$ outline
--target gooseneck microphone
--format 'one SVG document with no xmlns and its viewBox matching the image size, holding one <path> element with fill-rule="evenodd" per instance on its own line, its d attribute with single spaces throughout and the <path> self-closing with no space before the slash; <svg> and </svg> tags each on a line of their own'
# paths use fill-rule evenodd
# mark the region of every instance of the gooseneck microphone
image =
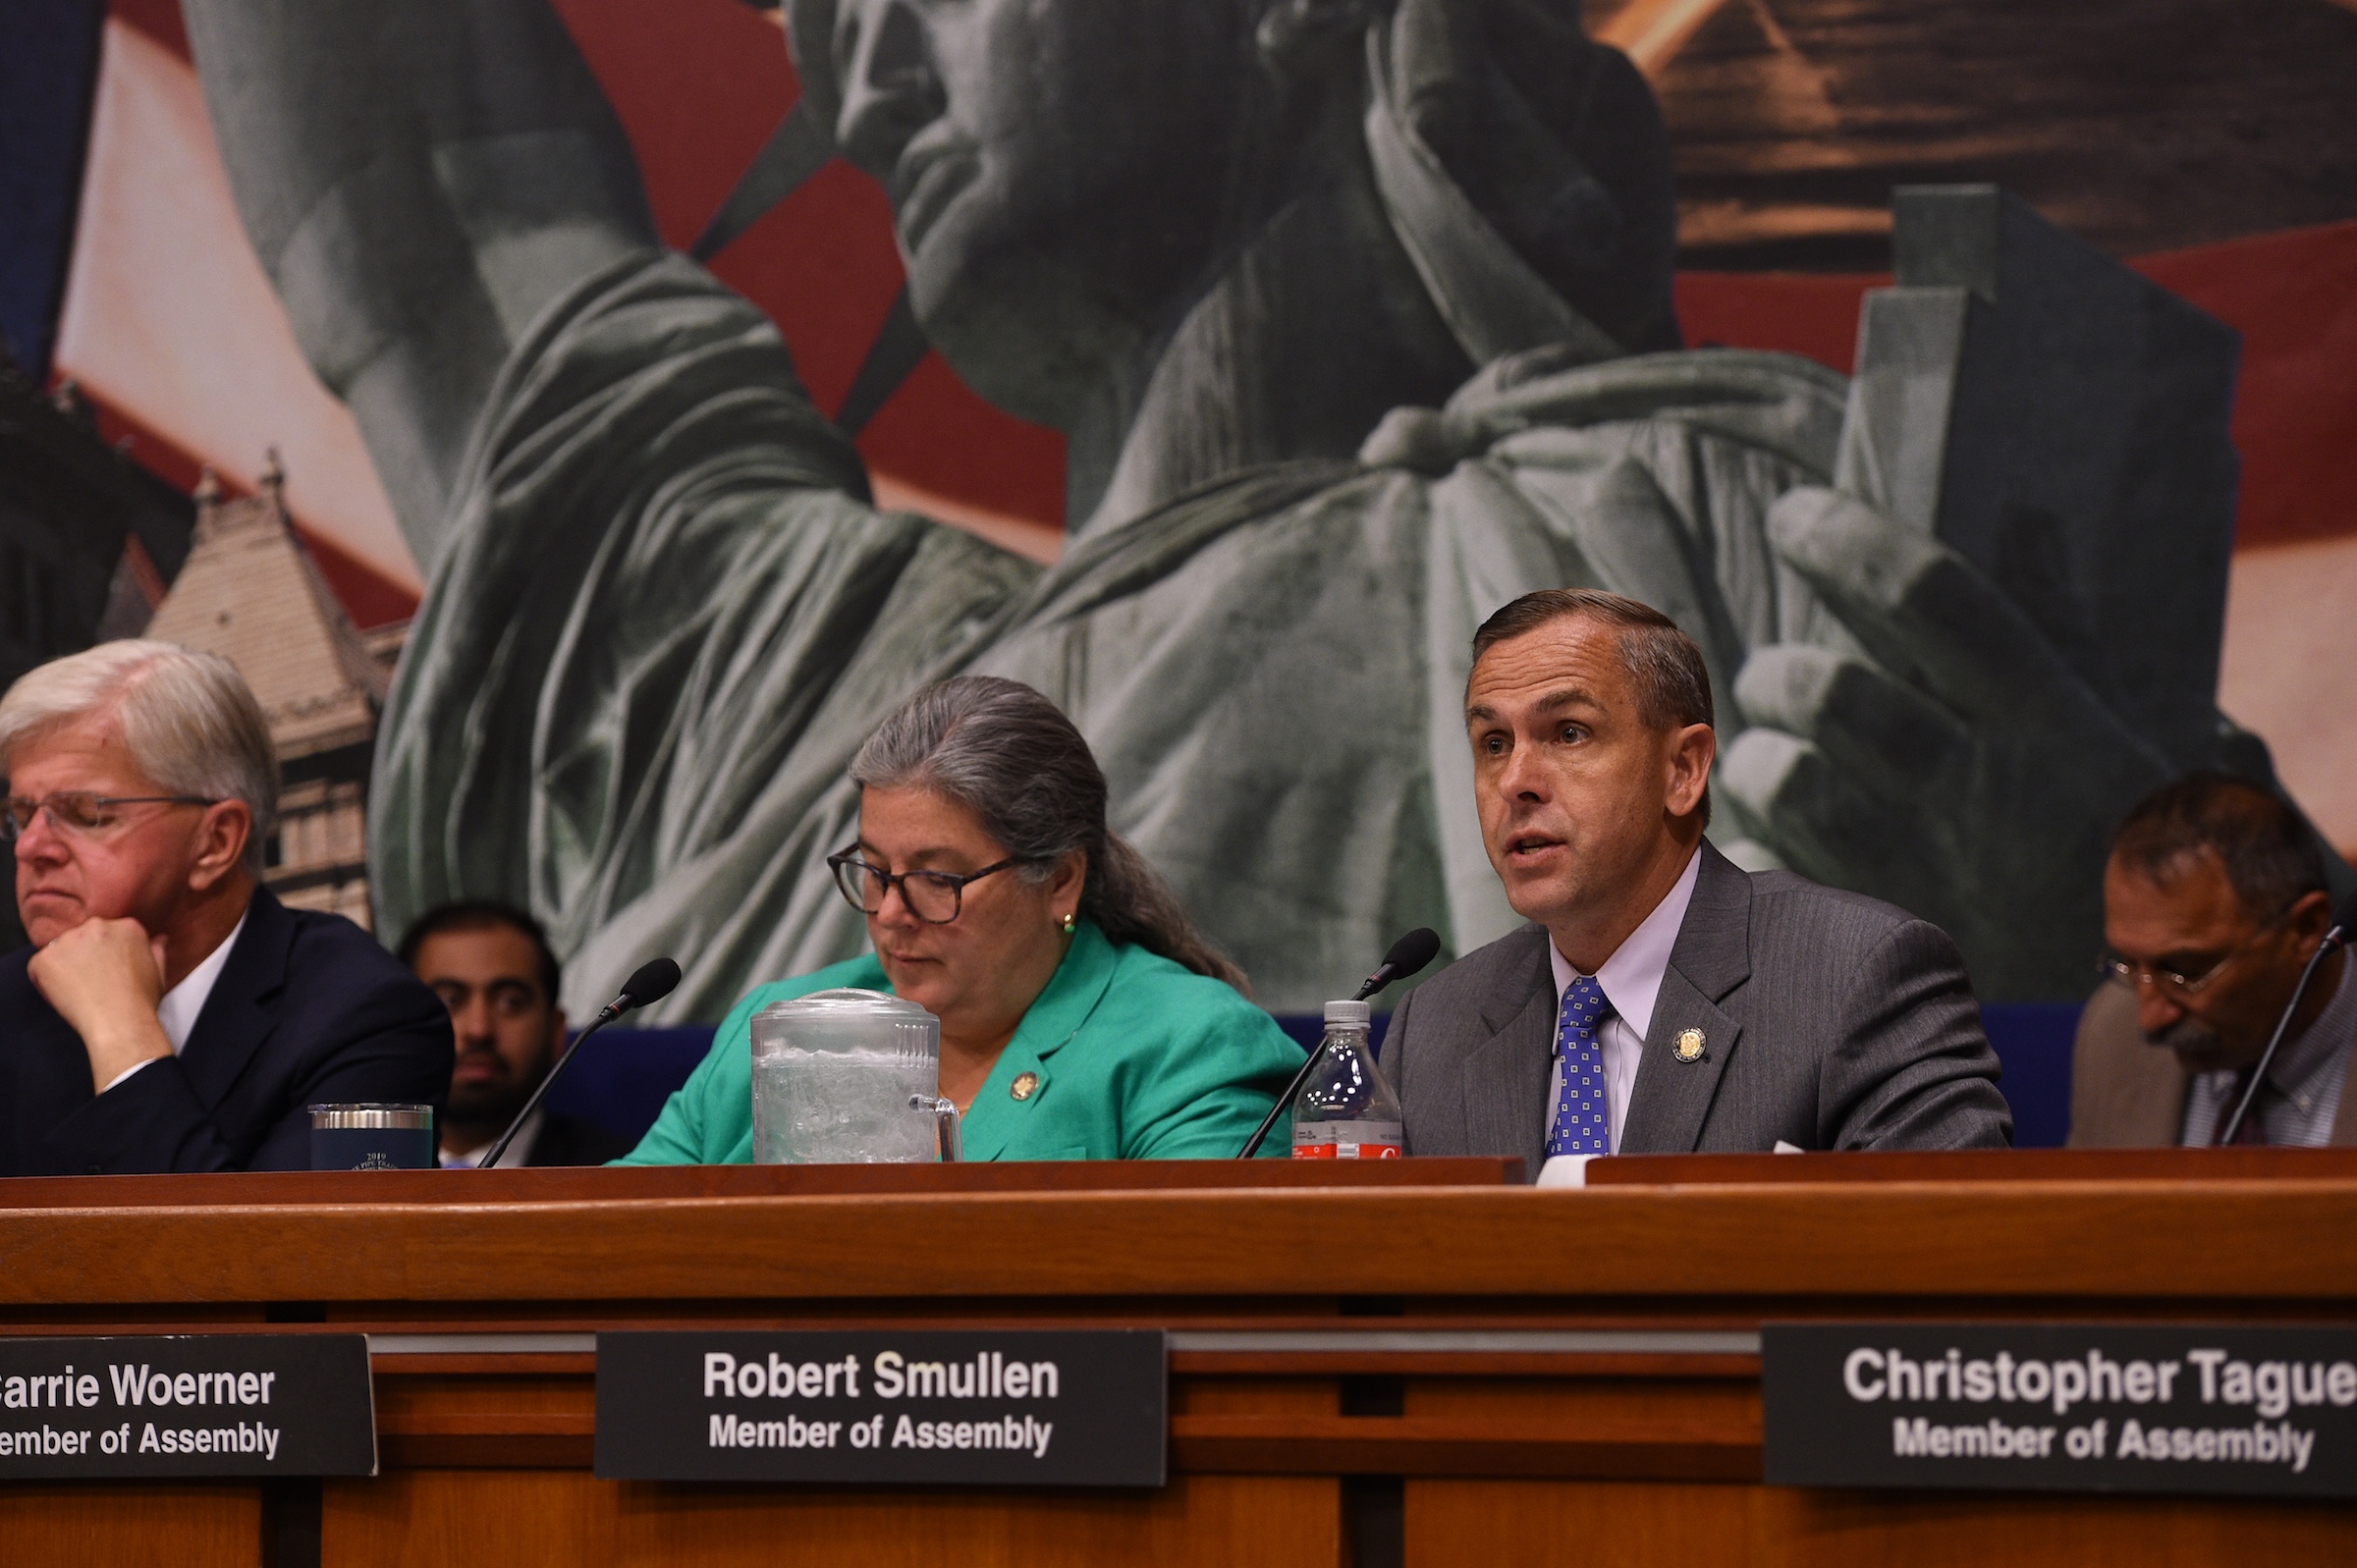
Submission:
<svg viewBox="0 0 2357 1568">
<path fill-rule="evenodd" d="M 2328 954 L 2348 946 L 2350 927 L 2357 922 L 2357 898 L 2353 898 L 2336 912 L 2333 922 L 2307 962 L 2268 1043 L 2223 1128 L 2213 1142 L 2220 1146 L 2236 1142 L 2278 1049 L 2319 966 Z"/>
<path fill-rule="evenodd" d="M 1439 952 L 1441 944 L 1437 933 L 1429 928 L 1416 928 L 1396 941 L 1381 964 L 1366 978 L 1352 1000 L 1366 1000 L 1396 980 L 1420 972 Z M 1239 1153 L 1238 1159 L 1254 1159 L 1279 1117 L 1290 1107 L 1319 1059 L 1322 1048 L 1314 1048 L 1277 1102 Z"/>
<path fill-rule="evenodd" d="M 1441 944 L 1437 933 L 1430 928 L 1416 928 L 1396 942 L 1381 964 L 1367 978 L 1351 1000 L 1364 1000 L 1378 993 L 1396 980 L 1417 973 L 1437 956 Z"/>
<path fill-rule="evenodd" d="M 612 1001 L 606 1004 L 550 1069 L 511 1124 L 475 1168 L 492 1169 L 567 1065 L 578 1055 L 580 1047 L 592 1035 L 627 1012 L 664 998 L 676 987 L 682 976 L 678 963 L 669 957 L 658 957 L 638 967 Z"/>
</svg>

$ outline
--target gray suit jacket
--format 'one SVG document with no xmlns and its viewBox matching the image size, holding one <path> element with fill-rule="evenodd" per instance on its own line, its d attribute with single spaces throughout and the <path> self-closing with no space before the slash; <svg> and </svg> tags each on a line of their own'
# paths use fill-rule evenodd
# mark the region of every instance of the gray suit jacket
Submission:
<svg viewBox="0 0 2357 1568">
<path fill-rule="evenodd" d="M 2121 986 L 2107 984 L 2099 988 L 2082 1012 L 2073 1044 L 2070 1148 L 2175 1147 L 2181 1142 L 2192 1079 L 2171 1050 L 2149 1044 L 2138 1024 L 2135 997 Z M 2343 1091 L 2329 1142 L 2334 1147 L 2357 1145 L 2357 1092 Z"/>
<path fill-rule="evenodd" d="M 1959 951 L 1941 929 L 1877 900 L 1821 887 L 1787 872 L 1744 873 L 1704 841 L 1697 883 L 1655 1003 L 1617 1153 L 1768 1152 L 1781 1139 L 1805 1150 L 2003 1148 L 2010 1143 L 2011 1119 Z M 1546 932 L 1533 924 L 1459 959 L 1400 1002 L 1382 1056 L 1401 1100 L 1409 1154 L 1521 1156 L 1533 1177 L 1543 1160 L 1557 1005 Z M 1680 1061 L 1673 1047 L 1689 1028 L 1703 1033 L 1701 1059 Z"/>
</svg>

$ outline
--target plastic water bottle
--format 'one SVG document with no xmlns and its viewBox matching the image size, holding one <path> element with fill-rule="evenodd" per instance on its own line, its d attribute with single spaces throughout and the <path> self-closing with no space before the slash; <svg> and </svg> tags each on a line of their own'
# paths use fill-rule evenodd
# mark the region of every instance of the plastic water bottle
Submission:
<svg viewBox="0 0 2357 1568">
<path fill-rule="evenodd" d="M 1398 1101 L 1378 1068 L 1370 1042 L 1371 1013 L 1367 1001 L 1333 1000 L 1325 1003 L 1325 1033 L 1319 1049 L 1319 1058 L 1294 1106 L 1292 1156 L 1297 1159 L 1398 1159 L 1404 1153 L 1402 1116 Z"/>
</svg>

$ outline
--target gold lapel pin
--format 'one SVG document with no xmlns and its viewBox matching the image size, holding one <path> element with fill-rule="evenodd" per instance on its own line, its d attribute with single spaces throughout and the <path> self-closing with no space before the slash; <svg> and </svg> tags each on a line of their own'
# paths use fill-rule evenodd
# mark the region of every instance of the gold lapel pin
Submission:
<svg viewBox="0 0 2357 1568">
<path fill-rule="evenodd" d="M 1705 1052 L 1705 1036 L 1700 1029 L 1688 1028 L 1675 1037 L 1674 1054 L 1681 1062 L 1691 1063 L 1703 1058 Z"/>
<path fill-rule="evenodd" d="M 1015 1077 L 1011 1084 L 1010 1091 L 1011 1097 L 1017 1102 L 1027 1101 L 1036 1091 L 1040 1080 L 1036 1072 L 1026 1070 Z"/>
</svg>

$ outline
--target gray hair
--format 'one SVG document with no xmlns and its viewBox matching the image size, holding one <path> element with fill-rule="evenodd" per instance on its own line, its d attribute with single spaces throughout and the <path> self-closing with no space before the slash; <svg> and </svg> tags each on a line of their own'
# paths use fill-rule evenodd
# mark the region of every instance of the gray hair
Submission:
<svg viewBox="0 0 2357 1568">
<path fill-rule="evenodd" d="M 15 681 L 0 699 L 0 769 L 9 765 L 17 746 L 50 730 L 104 712 L 116 721 L 133 763 L 164 792 L 245 802 L 253 820 L 242 865 L 258 881 L 264 872 L 266 843 L 275 826 L 279 788 L 278 760 L 261 708 L 244 678 L 225 657 L 159 641 L 123 638 L 37 666 Z"/>
<path fill-rule="evenodd" d="M 1021 682 L 967 675 L 923 686 L 890 714 L 864 743 L 851 764 L 851 776 L 863 788 L 924 788 L 966 807 L 1010 853 L 1030 862 L 1023 873 L 1043 883 L 1060 857 L 1077 850 L 1087 859 L 1079 911 L 1115 941 L 1137 944 L 1193 971 L 1244 989 L 1244 976 L 1194 926 L 1175 894 L 1139 853 L 1107 827 L 1107 784 L 1091 750 L 1069 719 L 1043 695 Z"/>
</svg>

